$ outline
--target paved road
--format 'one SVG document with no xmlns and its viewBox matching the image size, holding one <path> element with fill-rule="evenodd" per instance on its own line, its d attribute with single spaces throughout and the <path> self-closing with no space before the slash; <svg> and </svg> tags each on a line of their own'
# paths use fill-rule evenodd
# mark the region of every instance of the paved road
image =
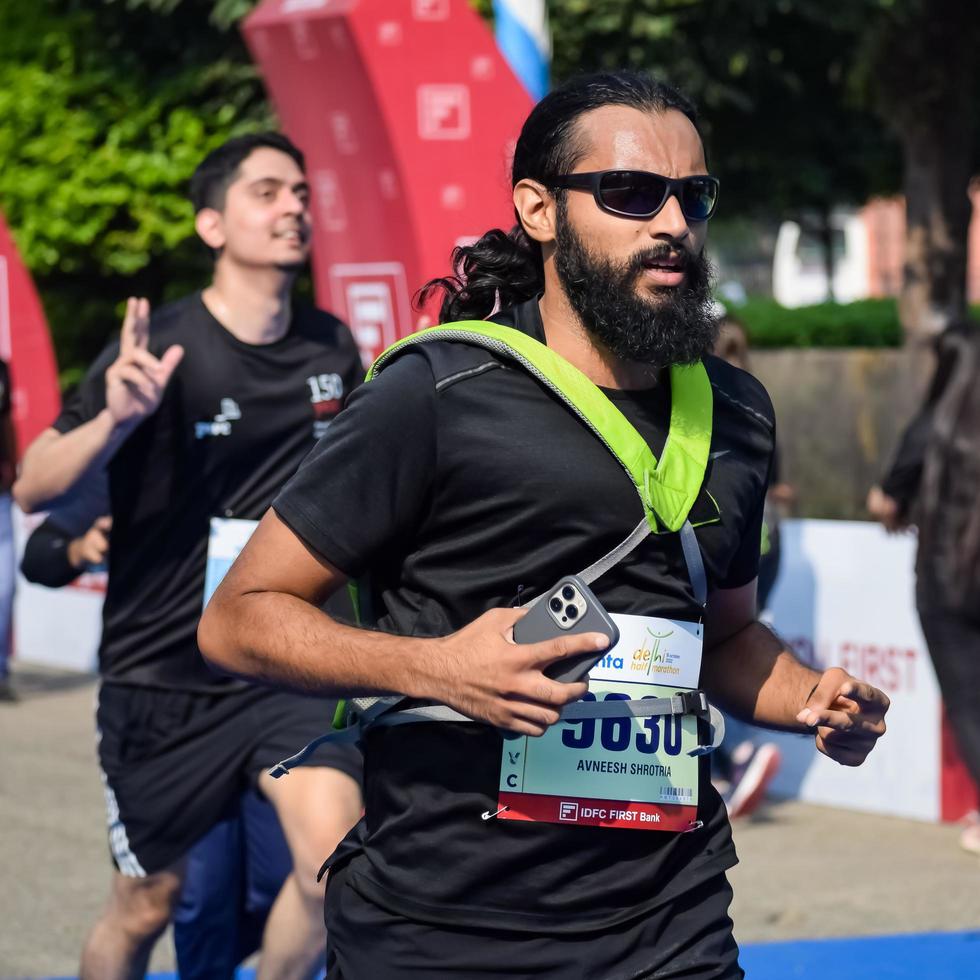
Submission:
<svg viewBox="0 0 980 980">
<path fill-rule="evenodd" d="M 89 678 L 21 666 L 17 676 L 23 701 L 0 709 L 0 977 L 58 975 L 74 972 L 81 940 L 105 896 L 108 869 L 102 794 L 95 767 L 92 720 L 95 686 Z M 733 913 L 739 938 L 743 942 L 980 928 L 980 861 L 956 850 L 956 829 L 787 802 L 768 806 L 759 815 L 736 826 L 736 840 L 742 863 L 732 874 L 736 897 Z M 151 968 L 172 969 L 171 945 L 167 938 L 158 945 Z"/>
</svg>

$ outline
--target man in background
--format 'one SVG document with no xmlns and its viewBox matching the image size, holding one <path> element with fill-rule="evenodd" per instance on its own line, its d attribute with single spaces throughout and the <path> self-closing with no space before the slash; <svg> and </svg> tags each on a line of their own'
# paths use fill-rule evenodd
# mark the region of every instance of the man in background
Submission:
<svg viewBox="0 0 980 980">
<path fill-rule="evenodd" d="M 120 341 L 106 348 L 53 425 L 28 448 L 14 494 L 25 511 L 42 509 L 68 495 L 93 472 L 108 470 L 112 536 L 101 648 L 98 741 L 115 871 L 110 899 L 87 939 L 80 964 L 82 980 L 115 980 L 140 975 L 179 898 L 188 853 L 248 787 L 257 787 L 274 805 L 290 847 L 295 868 L 280 892 L 266 926 L 259 977 L 302 980 L 321 964 L 324 950 L 317 869 L 360 813 L 359 756 L 347 748 L 330 751 L 297 780 L 275 783 L 264 770 L 329 724 L 333 705 L 319 698 L 282 694 L 214 674 L 202 661 L 196 642 L 212 518 L 257 520 L 329 424 L 361 376 L 360 358 L 348 328 L 325 312 L 292 304 L 292 285 L 309 257 L 311 231 L 310 195 L 301 152 L 279 133 L 234 138 L 211 153 L 197 168 L 190 184 L 197 233 L 216 259 L 210 286 L 150 314 L 146 299 L 129 298 Z"/>
</svg>

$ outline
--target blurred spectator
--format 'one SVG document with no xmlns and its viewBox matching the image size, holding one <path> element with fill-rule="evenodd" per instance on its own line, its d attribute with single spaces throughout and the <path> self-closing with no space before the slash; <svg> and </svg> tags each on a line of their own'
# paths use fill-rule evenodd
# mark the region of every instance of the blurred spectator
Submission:
<svg viewBox="0 0 980 980">
<path fill-rule="evenodd" d="M 303 155 L 284 135 L 269 133 L 237 136 L 215 149 L 198 165 L 190 184 L 196 231 L 214 257 L 212 282 L 203 290 L 168 304 L 151 316 L 147 299 L 130 297 L 119 341 L 107 346 L 56 420 L 27 449 L 13 493 L 25 511 L 43 510 L 103 467 L 108 473 L 113 524 L 110 562 L 99 657 L 101 678 L 96 721 L 113 872 L 110 897 L 84 944 L 80 974 L 86 980 L 139 976 L 179 902 L 189 851 L 237 805 L 245 786 L 259 787 L 282 821 L 296 866 L 275 900 L 263 938 L 262 975 L 303 978 L 323 960 L 322 888 L 315 871 L 360 815 L 360 757 L 356 749 L 333 745 L 296 778 L 275 782 L 267 768 L 323 730 L 335 707 L 329 700 L 274 691 L 213 673 L 201 659 L 196 640 L 213 518 L 257 521 L 339 411 L 347 393 L 364 377 L 358 350 L 348 328 L 326 312 L 293 302 L 292 286 L 310 256 L 312 211 Z"/>
<path fill-rule="evenodd" d="M 781 456 L 778 441 L 773 456 L 769 488 L 766 499 L 760 560 L 758 588 L 758 606 L 760 613 L 768 607 L 768 601 L 777 577 L 780 561 L 780 522 L 795 502 L 796 494 L 795 487 L 781 480 Z M 742 324 L 732 316 L 725 314 L 719 319 L 719 332 L 713 353 L 731 364 L 750 373 L 748 336 Z"/>
<path fill-rule="evenodd" d="M 952 325 L 937 340 L 937 368 L 923 406 L 903 434 L 896 456 L 880 487 L 872 487 L 867 500 L 868 511 L 891 532 L 915 523 L 918 529 L 916 602 L 921 625 L 935 669 L 949 718 L 965 762 L 975 784 L 980 788 L 980 326 L 969 321 Z M 974 812 L 961 836 L 962 847 L 980 855 L 980 819 Z"/>
<path fill-rule="evenodd" d="M 756 729 L 726 716 L 726 738 L 712 756 L 712 770 L 716 787 L 725 801 L 731 819 L 749 815 L 757 809 L 781 764 L 781 754 L 776 744 L 770 741 L 757 741 Z M 759 567 L 757 600 L 759 613 L 765 609 L 778 572 L 780 557 L 779 523 L 782 512 L 796 498 L 792 486 L 779 482 L 779 443 L 774 448 L 769 490 L 766 497 Z M 724 313 L 720 316 L 718 334 L 713 353 L 738 368 L 749 372 L 748 340 L 746 331 L 737 319 Z"/>
<path fill-rule="evenodd" d="M 15 584 L 15 566 L 13 533 L 11 517 L 11 487 L 14 481 L 16 462 L 16 444 L 12 422 L 10 373 L 6 362 L 0 360 L 0 703 L 16 701 L 17 697 L 9 676 L 9 661 L 11 649 L 11 626 L 13 599 Z"/>
</svg>

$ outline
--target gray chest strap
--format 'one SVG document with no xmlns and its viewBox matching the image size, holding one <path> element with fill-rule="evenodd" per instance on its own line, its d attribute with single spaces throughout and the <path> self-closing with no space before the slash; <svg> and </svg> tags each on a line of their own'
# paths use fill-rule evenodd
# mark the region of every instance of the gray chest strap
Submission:
<svg viewBox="0 0 980 980">
<path fill-rule="evenodd" d="M 578 577 L 589 585 L 617 565 L 637 548 L 640 543 L 651 533 L 651 528 L 645 517 L 624 539 L 602 558 L 578 573 Z M 692 525 L 689 520 L 682 525 L 679 534 L 683 554 L 688 574 L 697 604 L 703 609 L 707 601 L 707 577 L 699 545 Z M 538 596 L 529 605 L 536 603 L 543 596 Z"/>
<path fill-rule="evenodd" d="M 706 754 L 714 750 L 724 738 L 724 718 L 716 708 L 708 703 L 703 691 L 686 691 L 669 697 L 638 700 L 614 700 L 599 702 L 580 701 L 564 706 L 560 714 L 560 721 L 629 717 L 643 718 L 670 715 L 694 715 L 705 720 L 708 730 L 707 738 L 688 753 L 693 756 Z M 404 708 L 398 708 L 385 704 L 381 712 L 366 719 L 361 715 L 356 722 L 341 730 L 328 733 L 316 738 L 295 755 L 279 762 L 269 772 L 275 779 L 285 775 L 292 769 L 307 762 L 321 745 L 358 743 L 368 728 L 393 727 L 408 724 L 427 722 L 455 722 L 476 723 L 472 719 L 445 705 L 428 705 Z"/>
<path fill-rule="evenodd" d="M 720 712 L 709 703 L 704 692 L 695 690 L 676 694 L 670 697 L 634 700 L 581 701 L 565 705 L 560 712 L 560 721 L 632 717 L 641 718 L 670 715 L 693 715 L 705 719 L 709 728 L 709 735 L 706 741 L 690 751 L 690 755 L 706 754 L 718 746 L 724 737 L 724 719 Z M 445 705 L 427 705 L 391 711 L 376 718 L 372 727 L 387 727 L 416 722 L 432 721 L 473 722 L 470 718 Z"/>
</svg>

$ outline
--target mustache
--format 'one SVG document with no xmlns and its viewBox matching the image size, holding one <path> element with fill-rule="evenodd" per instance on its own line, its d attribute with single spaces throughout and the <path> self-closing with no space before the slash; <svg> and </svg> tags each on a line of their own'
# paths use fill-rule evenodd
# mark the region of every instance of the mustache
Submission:
<svg viewBox="0 0 980 980">
<path fill-rule="evenodd" d="M 650 265 L 663 263 L 669 261 L 677 264 L 680 270 L 688 270 L 696 261 L 696 256 L 685 246 L 663 242 L 636 253 L 629 261 L 628 272 L 632 274 L 642 272 Z"/>
</svg>

